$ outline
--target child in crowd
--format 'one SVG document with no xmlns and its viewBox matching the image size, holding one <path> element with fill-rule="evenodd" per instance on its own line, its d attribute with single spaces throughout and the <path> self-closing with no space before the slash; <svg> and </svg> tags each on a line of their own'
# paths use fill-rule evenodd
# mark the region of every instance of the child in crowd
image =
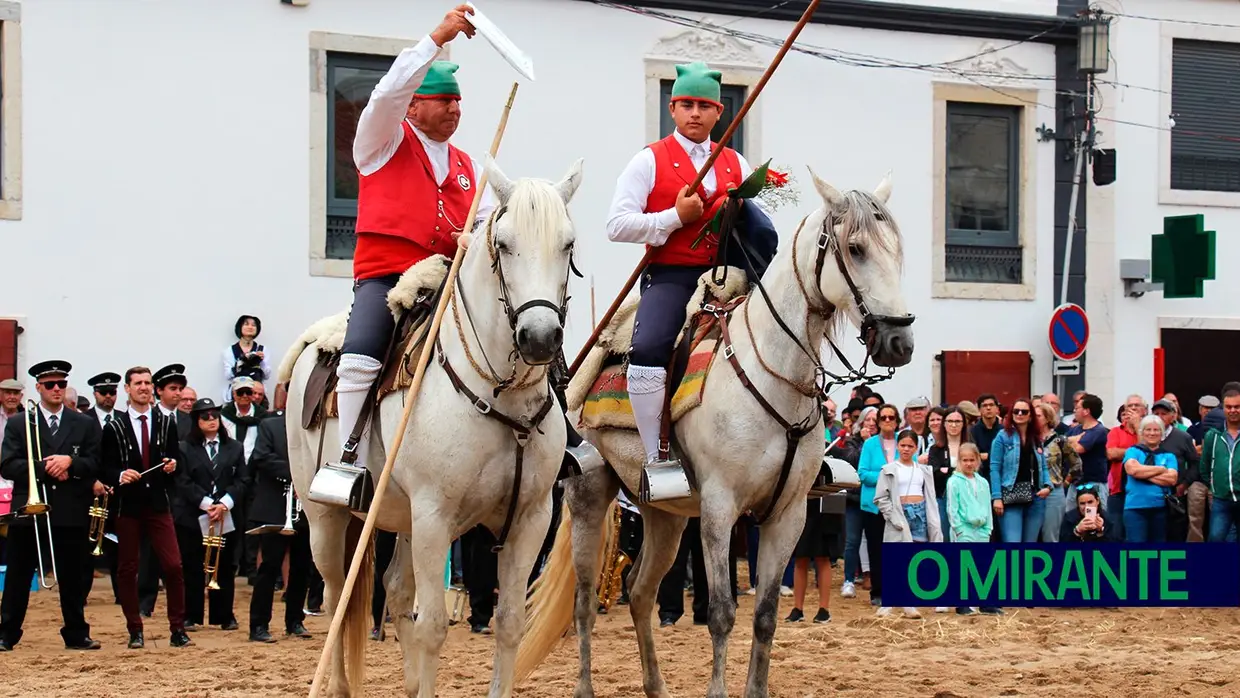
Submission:
<svg viewBox="0 0 1240 698">
<path fill-rule="evenodd" d="M 898 434 L 896 440 L 898 456 L 896 460 L 883 467 L 879 475 L 873 500 L 886 522 L 883 542 L 943 542 L 939 513 L 932 472 L 929 466 L 914 461 L 919 444 L 918 434 L 907 428 Z M 916 618 L 922 614 L 915 608 L 906 606 L 903 610 L 905 617 Z M 876 613 L 880 616 L 890 615 L 890 608 L 882 605 Z"/>
<path fill-rule="evenodd" d="M 952 539 L 956 543 L 989 543 L 993 527 L 990 486 L 986 479 L 977 473 L 981 463 L 980 451 L 974 443 L 964 443 L 959 446 L 957 468 L 947 481 L 947 509 Z M 974 613 L 974 608 L 962 606 L 956 609 L 957 614 L 968 615 Z M 1002 614 L 1002 609 L 986 607 L 981 609 L 984 614 Z"/>
</svg>

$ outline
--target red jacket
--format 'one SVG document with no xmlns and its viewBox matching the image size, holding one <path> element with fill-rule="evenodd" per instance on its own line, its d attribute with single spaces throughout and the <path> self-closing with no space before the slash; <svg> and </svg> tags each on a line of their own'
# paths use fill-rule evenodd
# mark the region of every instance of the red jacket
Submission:
<svg viewBox="0 0 1240 698">
<path fill-rule="evenodd" d="M 451 235 L 471 227 L 466 219 L 474 197 L 475 175 L 471 160 L 468 155 L 449 144 L 449 172 L 442 185 L 436 183 L 429 158 L 417 136 L 407 122 L 403 122 L 404 139 L 390 160 L 374 173 L 359 176 L 358 216 L 356 225 L 357 241 L 354 257 L 354 277 L 358 280 L 402 273 L 415 264 L 435 254 L 453 257 L 456 251 L 456 243 Z"/>
<path fill-rule="evenodd" d="M 707 209 L 701 218 L 674 231 L 662 246 L 655 248 L 650 263 L 683 266 L 705 266 L 714 264 L 718 246 L 718 237 L 710 234 L 695 250 L 690 247 L 724 201 L 729 188 L 738 187 L 743 181 L 739 157 L 733 149 L 726 147 L 713 166 L 716 182 L 716 192 L 709 198 L 700 184 L 697 191 Z M 694 181 L 697 171 L 685 150 L 672 135 L 648 146 L 655 156 L 655 182 L 647 201 L 645 213 L 663 211 L 674 207 L 680 190 Z M 718 144 L 712 144 L 712 148 L 719 148 Z"/>
</svg>

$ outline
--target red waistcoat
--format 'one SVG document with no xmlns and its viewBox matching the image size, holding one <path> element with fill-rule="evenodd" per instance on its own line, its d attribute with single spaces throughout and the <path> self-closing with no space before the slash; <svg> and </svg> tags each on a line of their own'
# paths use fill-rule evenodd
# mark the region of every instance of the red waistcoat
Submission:
<svg viewBox="0 0 1240 698">
<path fill-rule="evenodd" d="M 704 266 L 714 264 L 718 246 L 718 237 L 710 234 L 695 250 L 690 247 L 701 231 L 722 204 L 729 188 L 738 187 L 743 181 L 739 158 L 733 149 L 726 147 L 713 166 L 717 189 L 709 198 L 700 184 L 697 192 L 705 204 L 705 212 L 700 219 L 685 225 L 673 232 L 662 246 L 655 248 L 650 263 L 683 266 Z M 657 212 L 674 208 L 680 190 L 694 181 L 697 171 L 689 156 L 673 134 L 648 146 L 655 156 L 655 179 L 653 188 L 648 197 L 645 212 Z M 719 148 L 718 144 L 712 144 L 712 148 Z"/>
<path fill-rule="evenodd" d="M 475 176 L 469 155 L 448 144 L 448 173 L 442 185 L 436 183 L 430 160 L 421 142 L 408 123 L 402 122 L 404 139 L 389 161 L 371 175 L 359 175 L 358 215 L 356 224 L 357 240 L 354 256 L 354 278 L 363 279 L 402 273 L 415 264 L 435 254 L 453 257 L 457 246 L 451 235 L 471 227 L 466 219 L 474 196 Z"/>
</svg>

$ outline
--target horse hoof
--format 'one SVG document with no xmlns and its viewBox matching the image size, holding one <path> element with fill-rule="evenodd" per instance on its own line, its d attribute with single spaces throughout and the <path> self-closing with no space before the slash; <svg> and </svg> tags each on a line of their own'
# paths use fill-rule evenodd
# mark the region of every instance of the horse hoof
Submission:
<svg viewBox="0 0 1240 698">
<path fill-rule="evenodd" d="M 595 694 L 593 690 L 592 686 L 579 686 L 574 690 L 573 698 L 595 698 Z"/>
</svg>

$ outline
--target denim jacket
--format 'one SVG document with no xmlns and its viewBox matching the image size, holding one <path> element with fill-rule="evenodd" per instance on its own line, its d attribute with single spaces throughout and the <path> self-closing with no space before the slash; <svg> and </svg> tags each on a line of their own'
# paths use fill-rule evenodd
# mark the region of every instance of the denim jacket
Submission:
<svg viewBox="0 0 1240 698">
<path fill-rule="evenodd" d="M 990 484 L 992 500 L 1002 500 L 1002 487 L 1010 487 L 1014 484 L 1019 467 L 1020 449 L 1019 433 L 1011 433 L 1001 429 L 992 442 L 990 453 Z M 1053 489 L 1047 465 L 1045 448 L 1038 442 L 1034 447 L 1034 454 L 1038 471 L 1035 475 L 1034 491 L 1044 488 Z"/>
</svg>

